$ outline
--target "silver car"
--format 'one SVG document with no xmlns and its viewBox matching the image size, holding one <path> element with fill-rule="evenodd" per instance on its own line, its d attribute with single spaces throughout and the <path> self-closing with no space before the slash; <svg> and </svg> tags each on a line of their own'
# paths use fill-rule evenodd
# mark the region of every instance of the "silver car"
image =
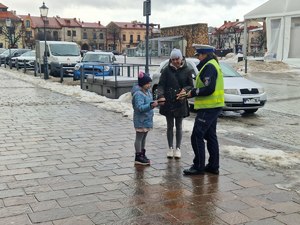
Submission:
<svg viewBox="0 0 300 225">
<path fill-rule="evenodd" d="M 34 66 L 36 57 L 35 50 L 31 50 L 31 51 L 26 52 L 19 56 L 15 57 L 14 56 L 11 60 L 13 65 L 17 67 L 18 66 L 19 68 L 24 67 L 25 63 L 26 64 L 26 68 L 33 68 Z"/>
<path fill-rule="evenodd" d="M 223 110 L 226 111 L 237 111 L 244 110 L 245 113 L 254 113 L 260 108 L 264 106 L 267 100 L 267 96 L 266 93 L 261 85 L 255 82 L 249 80 L 243 77 L 237 72 L 228 64 L 221 61 L 220 64 L 223 73 L 224 79 L 225 107 L 224 105 Z M 168 65 L 169 60 L 164 60 L 160 65 L 160 66 L 152 76 L 152 91 L 155 99 L 156 98 L 157 88 L 162 69 Z M 196 66 L 199 62 L 199 60 L 195 58 L 186 58 L 187 66 L 193 69 L 195 78 L 199 72 Z M 193 99 L 189 99 L 190 106 L 193 108 Z"/>
</svg>

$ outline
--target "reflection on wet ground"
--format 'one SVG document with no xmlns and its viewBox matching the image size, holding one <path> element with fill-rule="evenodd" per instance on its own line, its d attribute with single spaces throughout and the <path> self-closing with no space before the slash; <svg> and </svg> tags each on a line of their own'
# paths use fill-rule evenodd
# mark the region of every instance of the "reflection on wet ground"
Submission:
<svg viewBox="0 0 300 225">
<path fill-rule="evenodd" d="M 285 186 L 291 181 L 286 176 L 269 169 L 255 168 L 252 164 L 236 161 L 222 154 L 221 159 L 220 175 L 210 175 L 184 176 L 182 170 L 192 164 L 193 154 L 190 143 L 190 135 L 184 133 L 182 143 L 182 156 L 181 160 L 167 159 L 166 154 L 167 139 L 165 129 L 152 129 L 147 138 L 147 155 L 151 160 L 151 166 L 134 166 L 134 141 L 135 133 L 132 122 L 120 114 L 98 108 L 93 105 L 78 101 L 74 98 L 36 87 L 29 87 L 25 82 L 23 87 L 19 81 L 15 83 L 4 81 L 0 84 L 6 87 L 1 89 L 0 139 L 0 225 L 12 224 L 27 225 L 32 224 L 55 225 L 69 224 L 88 225 L 102 224 L 109 225 L 181 225 L 186 224 L 193 225 L 233 225 L 238 224 L 249 225 L 260 224 L 297 225 L 300 219 L 299 193 L 294 190 L 299 190 L 299 183 L 295 183 L 291 186 Z M 254 118 L 261 121 L 265 127 L 249 125 L 243 129 L 243 124 L 255 124 L 253 119 L 240 116 L 224 117 L 220 118 L 220 127 L 224 126 L 229 132 L 219 134 L 221 146 L 234 145 L 240 140 L 239 146 L 243 147 L 264 140 L 258 137 L 263 134 L 268 136 L 278 130 L 278 141 L 285 140 L 280 134 L 288 125 L 295 124 L 294 117 L 262 109 Z M 253 132 L 252 139 L 247 136 L 248 132 Z M 269 146 L 275 142 L 261 144 Z M 0 80 L 6 78 L 0 75 Z M 293 133 L 295 129 L 288 129 Z M 247 132 L 251 127 L 255 128 Z"/>
</svg>

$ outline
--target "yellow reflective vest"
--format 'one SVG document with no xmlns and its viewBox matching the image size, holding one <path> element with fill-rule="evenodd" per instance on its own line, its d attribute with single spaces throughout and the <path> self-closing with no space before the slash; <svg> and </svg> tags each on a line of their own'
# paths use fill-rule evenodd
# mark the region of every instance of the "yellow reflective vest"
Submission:
<svg viewBox="0 0 300 225">
<path fill-rule="evenodd" d="M 214 108 L 223 107 L 224 105 L 224 87 L 223 74 L 221 70 L 220 66 L 216 60 L 212 59 L 207 62 L 201 69 L 198 74 L 196 78 L 196 88 L 200 88 L 205 87 L 204 83 L 200 80 L 200 75 L 203 69 L 208 63 L 213 64 L 217 71 L 217 77 L 215 90 L 211 95 L 207 96 L 196 96 L 194 102 L 194 109 L 199 109 Z"/>
</svg>

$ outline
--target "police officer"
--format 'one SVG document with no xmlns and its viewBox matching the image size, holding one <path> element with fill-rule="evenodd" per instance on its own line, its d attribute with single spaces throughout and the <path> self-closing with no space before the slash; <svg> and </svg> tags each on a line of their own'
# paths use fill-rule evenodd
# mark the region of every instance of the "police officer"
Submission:
<svg viewBox="0 0 300 225">
<path fill-rule="evenodd" d="M 190 168 L 183 171 L 184 175 L 191 175 L 204 174 L 204 172 L 219 174 L 219 146 L 216 131 L 218 117 L 224 105 L 224 88 L 223 75 L 216 56 L 214 53 L 214 47 L 207 45 L 193 45 L 196 50 L 195 56 L 197 56 L 200 62 L 197 66 L 199 73 L 196 78 L 195 88 L 188 92 L 188 97 L 195 97 L 194 108 L 197 112 L 191 137 L 191 143 L 195 155 L 194 157 L 193 164 Z M 207 143 L 207 148 L 209 155 L 208 163 L 205 167 L 205 139 Z"/>
</svg>

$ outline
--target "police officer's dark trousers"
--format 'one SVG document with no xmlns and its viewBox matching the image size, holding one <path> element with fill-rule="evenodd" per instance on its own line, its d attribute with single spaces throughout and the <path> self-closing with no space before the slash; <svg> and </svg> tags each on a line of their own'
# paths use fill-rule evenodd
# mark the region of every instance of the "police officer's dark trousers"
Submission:
<svg viewBox="0 0 300 225">
<path fill-rule="evenodd" d="M 218 117 L 221 112 L 222 108 L 213 108 L 211 109 L 201 109 L 197 111 L 197 115 L 195 121 L 191 138 L 192 147 L 195 155 L 193 162 L 193 167 L 198 170 L 204 170 L 205 166 L 205 145 L 204 138 L 207 142 L 207 147 L 209 155 L 208 164 L 207 166 L 212 169 L 219 169 L 219 148 L 217 136 L 216 132 L 217 122 Z"/>
</svg>

